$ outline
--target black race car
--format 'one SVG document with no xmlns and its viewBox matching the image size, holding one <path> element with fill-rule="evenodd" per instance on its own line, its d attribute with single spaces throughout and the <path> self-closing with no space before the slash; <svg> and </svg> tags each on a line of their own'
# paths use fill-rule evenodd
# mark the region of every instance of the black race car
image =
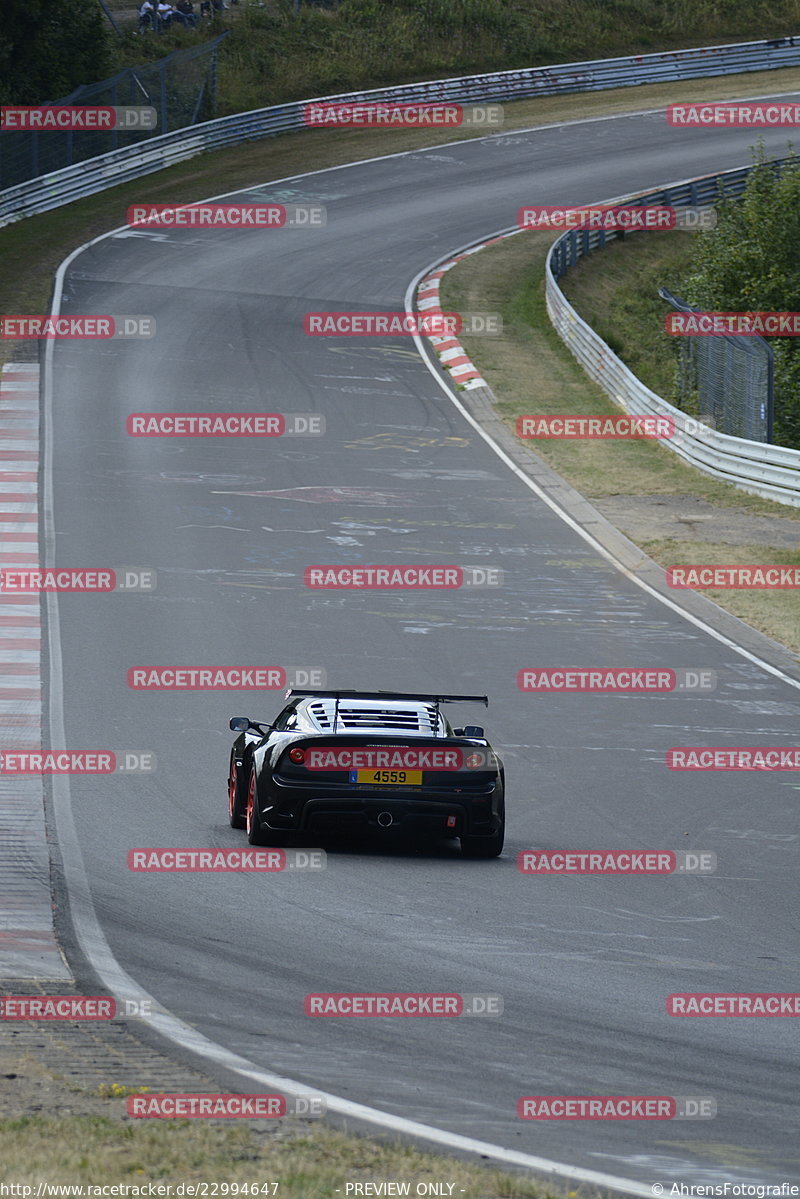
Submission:
<svg viewBox="0 0 800 1199">
<path fill-rule="evenodd" d="M 408 694 L 386 691 L 312 691 L 291 689 L 286 692 L 287 704 L 271 725 L 240 716 L 230 720 L 230 729 L 239 734 L 231 750 L 228 793 L 230 825 L 246 829 L 250 844 L 279 846 L 312 835 L 320 837 L 372 832 L 385 836 L 393 832 L 430 838 L 459 837 L 464 856 L 486 858 L 501 854 L 504 838 L 504 768 L 479 725 L 453 729 L 441 711 L 442 704 L 458 702 L 489 704 L 486 696 Z"/>
</svg>

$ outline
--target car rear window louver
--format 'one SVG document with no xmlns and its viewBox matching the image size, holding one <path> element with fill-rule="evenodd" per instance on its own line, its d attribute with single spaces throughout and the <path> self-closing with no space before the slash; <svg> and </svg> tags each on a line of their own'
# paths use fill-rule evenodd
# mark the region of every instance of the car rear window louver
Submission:
<svg viewBox="0 0 800 1199">
<path fill-rule="evenodd" d="M 346 702 L 340 702 L 336 719 L 336 731 L 367 729 L 381 729 L 400 732 L 407 731 L 436 735 L 439 730 L 434 705 L 424 705 L 417 709 L 366 708 L 352 706 Z M 309 712 L 322 730 L 334 730 L 334 702 L 319 702 L 309 703 Z"/>
</svg>

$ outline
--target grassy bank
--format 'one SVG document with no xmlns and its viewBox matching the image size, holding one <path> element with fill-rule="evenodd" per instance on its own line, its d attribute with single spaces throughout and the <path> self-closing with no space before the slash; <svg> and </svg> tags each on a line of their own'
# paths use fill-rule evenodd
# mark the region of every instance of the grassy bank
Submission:
<svg viewBox="0 0 800 1199">
<path fill-rule="evenodd" d="M 582 258 L 562 281 L 562 290 L 579 313 L 642 381 L 669 402 L 679 406 L 676 382 L 677 347 L 675 338 L 669 337 L 664 328 L 664 318 L 671 309 L 658 295 L 659 288 L 664 286 L 680 295 L 681 282 L 691 267 L 692 244 L 696 235 L 675 232 L 636 235 L 623 241 L 614 242 L 603 252 Z"/>
<path fill-rule="evenodd" d="M 592 441 L 543 440 L 525 443 L 660 565 L 762 563 L 800 566 L 800 511 L 747 494 L 691 468 L 669 449 L 650 441 Z M 509 239 L 465 259 L 443 277 L 442 307 L 447 310 L 500 312 L 503 318 L 502 336 L 460 339 L 497 397 L 501 414 L 512 429 L 521 414 L 606 414 L 620 411 L 575 361 L 550 324 L 544 298 L 545 260 L 553 234 L 527 234 Z M 671 380 L 671 365 L 652 333 L 652 285 L 679 268 L 689 235 L 642 235 L 587 258 L 567 284 L 581 314 L 600 328 L 651 386 Z M 796 595 L 789 591 L 707 591 L 708 597 L 748 623 L 800 654 Z"/>
<path fill-rule="evenodd" d="M 176 30 L 156 38 L 131 33 L 115 44 L 118 66 L 135 65 L 184 45 L 198 43 L 227 27 L 232 31 L 221 49 L 219 71 L 219 115 L 289 100 L 433 78 L 653 52 L 694 46 L 786 36 L 800 32 L 800 0 L 587 0 L 361 0 L 331 0 L 331 7 L 304 6 L 294 15 L 292 0 L 245 0 L 199 31 Z"/>
<path fill-rule="evenodd" d="M 159 1120 L 123 1121 L 107 1116 L 74 1116 L 55 1118 L 40 1116 L 0 1121 L 0 1154 L 3 1181 L 28 1184 L 126 1184 L 134 1188 L 155 1184 L 204 1183 L 230 1188 L 220 1194 L 244 1193 L 234 1188 L 259 1185 L 258 1195 L 277 1195 L 281 1199 L 333 1199 L 344 1194 L 346 1183 L 394 1181 L 409 1184 L 409 1193 L 415 1193 L 417 1184 L 447 1181 L 462 1199 L 543 1199 L 564 1192 L 493 1170 L 396 1145 L 378 1145 L 322 1127 L 292 1133 L 267 1121 Z"/>
</svg>

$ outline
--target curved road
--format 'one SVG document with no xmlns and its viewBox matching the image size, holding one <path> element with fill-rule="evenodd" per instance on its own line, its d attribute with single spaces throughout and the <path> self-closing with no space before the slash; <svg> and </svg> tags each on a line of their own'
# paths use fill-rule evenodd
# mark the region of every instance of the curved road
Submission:
<svg viewBox="0 0 800 1199">
<path fill-rule="evenodd" d="M 407 340 L 308 339 L 301 324 L 306 310 L 398 310 L 411 277 L 458 246 L 513 224 L 520 203 L 584 203 L 748 162 L 749 131 L 681 132 L 646 114 L 469 141 L 296 178 L 244 195 L 318 201 L 329 209 L 326 229 L 109 236 L 78 255 L 67 268 L 62 311 L 155 314 L 159 334 L 152 342 L 59 344 L 54 357 L 52 418 L 54 559 L 59 565 L 146 565 L 159 571 L 153 595 L 63 596 L 59 602 L 66 745 L 155 751 L 161 768 L 153 776 L 71 779 L 71 800 L 98 919 L 119 962 L 160 1003 L 211 1038 L 263 1067 L 371 1106 L 500 1145 L 640 1182 L 781 1181 L 798 1176 L 796 1027 L 792 1020 L 673 1019 L 663 1002 L 674 991 L 790 991 L 798 985 L 797 782 L 792 774 L 673 774 L 662 763 L 670 745 L 792 744 L 800 711 L 799 693 L 683 620 L 614 570 L 524 486 L 460 417 Z M 129 666 L 170 665 L 279 665 L 325 669 L 330 685 L 489 692 L 488 733 L 506 756 L 510 807 L 507 849 L 499 862 L 463 862 L 454 844 L 423 854 L 378 848 L 331 852 L 326 872 L 291 876 L 131 874 L 125 864 L 131 846 L 241 846 L 226 822 L 227 717 L 239 711 L 270 719 L 279 695 L 128 690 Z M 520 696 L 515 679 L 520 666 L 563 665 L 697 666 L 719 672 L 718 690 L 698 697 Z M 516 853 L 531 848 L 697 848 L 717 851 L 720 872 L 706 878 L 532 878 L 517 874 Z M 304 567 L 315 562 L 497 564 L 507 573 L 502 592 L 311 592 L 302 585 Z M 503 1018 L 480 1020 L 311 1020 L 302 1013 L 307 991 L 499 991 L 506 1001 Z M 321 412 L 329 430 L 322 440 L 131 439 L 124 416 L 140 410 Z M 666 1123 L 521 1122 L 516 1099 L 536 1093 L 713 1095 L 720 1109 L 716 1120 Z M 786 137 L 766 133 L 767 149 L 780 154 Z"/>
</svg>

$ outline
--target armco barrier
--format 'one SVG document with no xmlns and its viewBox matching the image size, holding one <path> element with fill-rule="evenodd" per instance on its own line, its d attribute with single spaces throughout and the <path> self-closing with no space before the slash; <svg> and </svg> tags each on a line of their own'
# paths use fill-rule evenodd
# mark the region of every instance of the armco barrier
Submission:
<svg viewBox="0 0 800 1199">
<path fill-rule="evenodd" d="M 549 316 L 560 337 L 590 376 L 617 403 L 628 413 L 673 416 L 677 423 L 674 437 L 662 442 L 699 470 L 733 484 L 744 491 L 800 508 L 800 451 L 734 437 L 699 426 L 697 432 L 689 433 L 679 427 L 686 416 L 644 385 L 569 304 L 557 281 L 582 255 L 605 246 L 619 235 L 612 230 L 571 230 L 560 237 L 549 250 L 546 271 L 546 297 Z M 679 205 L 713 204 L 723 184 L 727 195 L 741 194 L 751 168 L 741 168 L 614 200 L 613 205 L 624 203 Z"/>
<path fill-rule="evenodd" d="M 764 70 L 800 65 L 800 36 L 777 39 L 509 71 L 337 95 L 256 110 L 202 123 L 94 158 L 0 192 L 0 227 L 21 218 L 43 212 L 170 166 L 204 152 L 305 128 L 302 112 L 307 104 L 337 102 L 348 103 L 369 101 L 497 103 L 535 97 Z"/>
</svg>

